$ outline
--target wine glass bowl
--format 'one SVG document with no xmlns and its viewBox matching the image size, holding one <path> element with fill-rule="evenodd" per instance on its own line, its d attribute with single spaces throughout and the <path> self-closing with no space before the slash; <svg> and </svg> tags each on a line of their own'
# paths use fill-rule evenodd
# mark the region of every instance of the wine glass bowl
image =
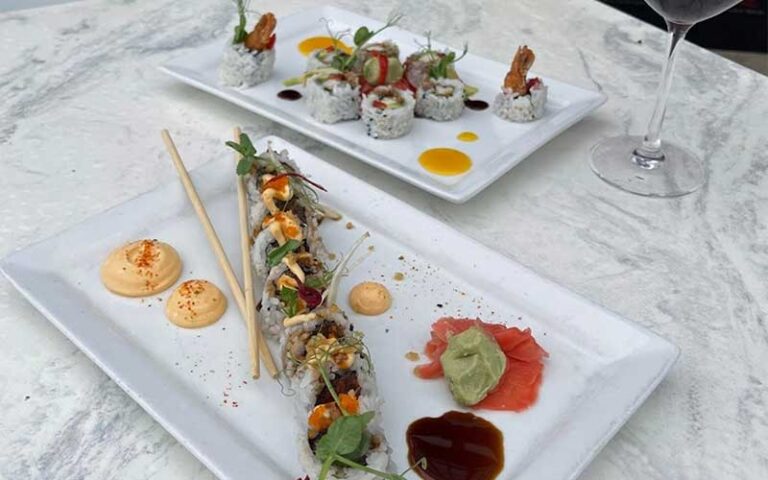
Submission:
<svg viewBox="0 0 768 480">
<path fill-rule="evenodd" d="M 668 142 L 662 142 L 660 136 L 679 45 L 690 28 L 699 21 L 716 16 L 739 2 L 741 0 L 645 0 L 648 5 L 665 19 L 669 35 L 667 57 L 657 92 L 655 106 L 644 137 L 627 135 L 605 139 L 593 147 L 590 159 L 590 167 L 601 179 L 623 190 L 640 195 L 658 197 L 672 197 L 684 195 L 698 190 L 706 181 L 706 172 L 700 159 L 692 152 L 684 147 Z"/>
</svg>

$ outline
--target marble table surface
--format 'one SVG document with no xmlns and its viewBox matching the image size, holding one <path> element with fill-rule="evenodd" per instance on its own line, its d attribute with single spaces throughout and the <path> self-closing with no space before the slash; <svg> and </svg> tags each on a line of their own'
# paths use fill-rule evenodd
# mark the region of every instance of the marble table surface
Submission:
<svg viewBox="0 0 768 480">
<path fill-rule="evenodd" d="M 157 134 L 163 126 L 171 129 L 191 168 L 220 153 L 220 143 L 237 124 L 252 132 L 281 135 L 450 224 L 537 271 L 655 331 L 679 345 L 683 355 L 666 380 L 582 475 L 583 480 L 768 479 L 768 326 L 768 79 L 688 43 L 683 46 L 668 112 L 665 135 L 688 146 L 705 159 L 710 181 L 699 193 L 676 200 L 653 200 L 626 194 L 599 181 L 586 162 L 590 146 L 603 137 L 628 131 L 640 133 L 647 118 L 663 57 L 664 33 L 592 0 L 422 0 L 337 1 L 338 5 L 382 20 L 393 7 L 406 12 L 405 27 L 414 31 L 432 30 L 438 39 L 458 47 L 466 38 L 475 53 L 502 61 L 517 44 L 526 43 L 536 48 L 538 72 L 605 92 L 609 100 L 600 110 L 555 139 L 466 205 L 451 205 L 280 126 L 176 82 L 158 72 L 155 66 L 228 32 L 232 8 L 227 1 L 135 0 L 79 3 L 0 14 L 0 256 L 55 233 L 101 211 L 176 177 Z M 211 479 L 210 473 L 38 313 L 3 278 L 0 291 L 0 479 Z M 316 3 L 310 0 L 267 0 L 258 4 L 283 16 Z"/>
</svg>

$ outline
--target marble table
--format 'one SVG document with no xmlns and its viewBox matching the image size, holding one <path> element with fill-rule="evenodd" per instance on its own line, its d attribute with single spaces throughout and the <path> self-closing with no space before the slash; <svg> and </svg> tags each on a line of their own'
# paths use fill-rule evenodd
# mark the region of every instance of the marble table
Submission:
<svg viewBox="0 0 768 480">
<path fill-rule="evenodd" d="M 432 30 L 438 40 L 457 46 L 467 39 L 475 53 L 503 61 L 515 45 L 526 42 L 538 51 L 537 71 L 605 92 L 608 104 L 551 142 L 466 205 L 448 204 L 289 130 L 163 76 L 155 66 L 229 31 L 233 11 L 226 1 L 136 0 L 80 3 L 0 14 L 0 255 L 49 236 L 94 214 L 176 177 L 157 134 L 162 127 L 170 128 L 191 167 L 221 153 L 220 143 L 237 124 L 254 133 L 274 133 L 291 140 L 534 269 L 661 334 L 682 347 L 682 357 L 669 376 L 584 473 L 583 479 L 763 479 L 768 477 L 768 167 L 768 79 L 692 45 L 683 45 L 664 135 L 685 144 L 705 159 L 711 180 L 701 192 L 678 200 L 657 200 L 628 195 L 601 182 L 585 162 L 591 145 L 605 136 L 643 130 L 664 52 L 664 33 L 592 0 L 337 1 L 338 5 L 382 20 L 393 7 L 406 12 L 405 27 L 417 31 Z M 4 279 L 0 284 L 0 479 L 211 479 L 211 474 L 39 314 Z M 283 15 L 317 3 L 310 0 L 259 1 L 259 6 Z"/>
</svg>

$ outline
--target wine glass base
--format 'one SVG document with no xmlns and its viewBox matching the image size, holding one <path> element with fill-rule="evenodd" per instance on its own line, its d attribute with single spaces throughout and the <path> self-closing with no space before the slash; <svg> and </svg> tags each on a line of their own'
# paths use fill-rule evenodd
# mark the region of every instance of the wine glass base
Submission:
<svg viewBox="0 0 768 480">
<path fill-rule="evenodd" d="M 643 137 L 626 135 L 606 139 L 593 146 L 590 162 L 591 169 L 602 179 L 608 183 L 628 192 L 643 196 L 658 197 L 675 197 L 691 193 L 702 187 L 706 179 L 706 173 L 701 162 L 696 155 L 688 150 L 673 143 L 664 142 L 662 146 L 665 160 L 642 166 L 633 160 L 633 153 L 642 143 Z"/>
</svg>

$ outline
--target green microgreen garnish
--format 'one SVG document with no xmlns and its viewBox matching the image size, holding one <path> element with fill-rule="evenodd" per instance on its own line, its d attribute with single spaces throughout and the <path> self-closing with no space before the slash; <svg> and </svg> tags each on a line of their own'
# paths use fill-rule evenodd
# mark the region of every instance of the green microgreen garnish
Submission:
<svg viewBox="0 0 768 480">
<path fill-rule="evenodd" d="M 289 183 L 299 203 L 304 207 L 312 211 L 319 212 L 317 192 L 311 187 L 303 177 L 292 175 L 293 171 L 289 166 L 276 159 L 273 150 L 267 150 L 263 155 L 258 155 L 256 150 L 248 136 L 242 132 L 238 142 L 227 141 L 226 145 L 238 152 L 241 156 L 236 169 L 237 175 L 245 175 L 254 173 L 254 168 L 258 174 L 290 174 Z"/>
<path fill-rule="evenodd" d="M 336 69 L 343 72 L 349 70 L 353 65 L 355 61 L 357 51 L 364 47 L 370 40 L 383 31 L 394 26 L 401 21 L 404 15 L 399 13 L 392 13 L 387 19 L 386 24 L 377 30 L 371 30 L 365 26 L 359 27 L 355 32 L 353 36 L 353 40 L 355 47 L 351 54 L 346 54 L 336 46 L 336 55 L 333 60 L 331 66 Z"/>
<path fill-rule="evenodd" d="M 415 465 L 411 466 L 400 474 L 385 472 L 357 463 L 367 452 L 370 447 L 371 435 L 366 431 L 366 427 L 375 416 L 375 412 L 370 411 L 357 415 L 350 415 L 337 418 L 331 425 L 326 433 L 317 443 L 316 455 L 323 463 L 318 480 L 326 480 L 331 467 L 335 462 L 349 467 L 369 473 L 386 480 L 405 480 L 405 475 L 417 465 L 423 469 L 427 469 L 427 463 L 425 458 L 420 459 Z"/>
<path fill-rule="evenodd" d="M 268 263 L 270 267 L 274 267 L 280 263 L 287 254 L 296 250 L 301 244 L 301 242 L 297 240 L 289 240 L 281 246 L 277 247 L 269 252 L 267 256 Z"/>
<path fill-rule="evenodd" d="M 239 20 L 238 24 L 234 28 L 234 33 L 233 44 L 243 43 L 247 37 L 248 33 L 246 29 L 246 20 L 247 0 L 236 0 L 236 3 Z"/>
<path fill-rule="evenodd" d="M 306 278 L 304 284 L 308 287 L 316 289 L 325 289 L 330 283 L 333 278 L 335 270 L 329 270 L 319 274 L 312 275 Z"/>
<path fill-rule="evenodd" d="M 285 315 L 289 318 L 295 316 L 298 312 L 298 291 L 287 287 L 283 287 L 280 291 L 280 299 L 283 304 L 282 310 Z"/>
</svg>

